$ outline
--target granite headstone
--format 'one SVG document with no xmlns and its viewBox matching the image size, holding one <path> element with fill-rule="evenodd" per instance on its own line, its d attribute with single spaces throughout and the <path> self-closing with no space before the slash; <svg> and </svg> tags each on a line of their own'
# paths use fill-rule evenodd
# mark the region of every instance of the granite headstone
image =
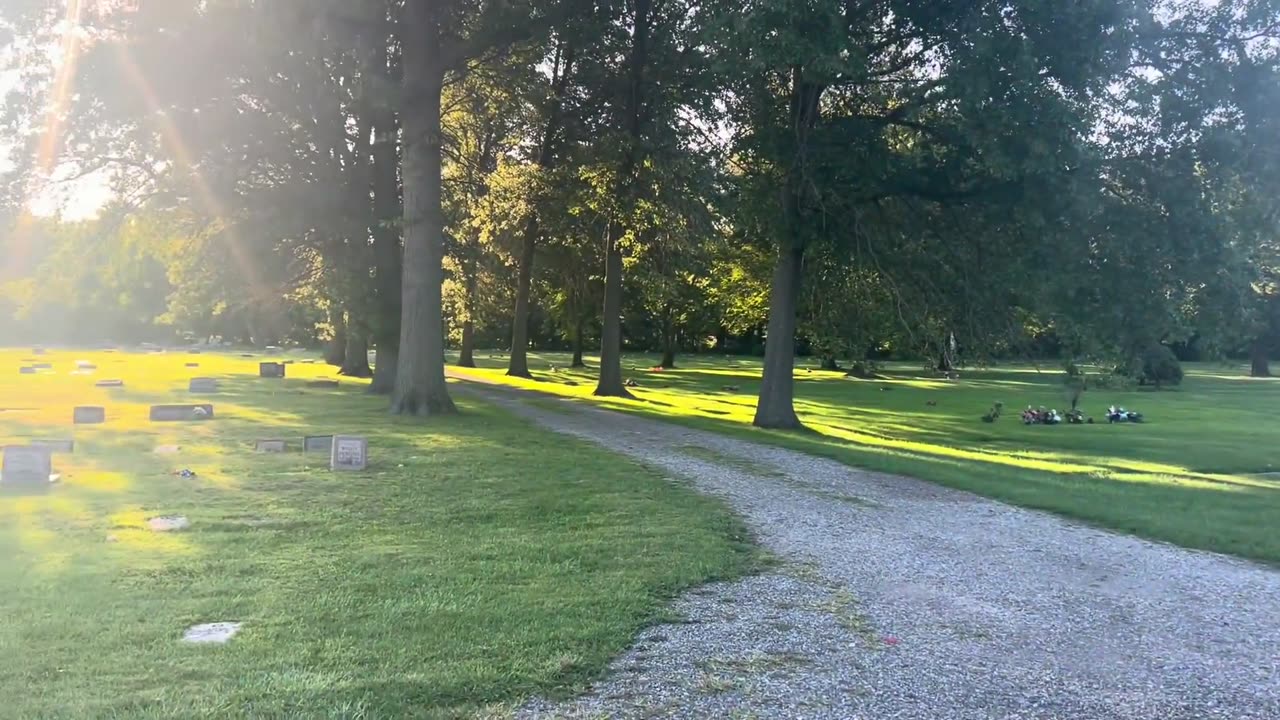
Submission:
<svg viewBox="0 0 1280 720">
<path fill-rule="evenodd" d="M 89 406 L 74 407 L 73 414 L 73 424 L 100 424 L 106 422 L 105 407 Z"/>
<path fill-rule="evenodd" d="M 338 471 L 362 471 L 366 469 L 368 460 L 367 456 L 368 446 L 367 438 L 355 436 L 344 436 L 338 435 L 333 438 L 331 453 L 331 470 Z"/>
<path fill-rule="evenodd" d="M 179 422 L 208 420 L 214 418 L 214 407 L 209 404 L 188 404 L 184 405 L 159 405 L 151 407 L 149 417 L 152 422 Z"/>
<path fill-rule="evenodd" d="M 0 484 L 9 487 L 43 487 L 56 479 L 52 471 L 52 454 L 47 448 L 27 446 L 8 446 L 3 448 L 3 458 L 0 462 Z"/>
</svg>

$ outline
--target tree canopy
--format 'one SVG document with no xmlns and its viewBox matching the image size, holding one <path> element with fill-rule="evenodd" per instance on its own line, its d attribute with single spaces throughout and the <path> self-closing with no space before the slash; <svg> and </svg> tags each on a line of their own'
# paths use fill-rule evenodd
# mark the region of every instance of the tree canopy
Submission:
<svg viewBox="0 0 1280 720">
<path fill-rule="evenodd" d="M 394 413 L 452 413 L 443 364 L 449 345 L 470 365 L 478 346 L 510 347 L 510 374 L 528 376 L 528 349 L 600 347 L 598 395 L 626 395 L 623 349 L 653 350 L 671 367 L 683 352 L 764 353 L 766 367 L 755 423 L 796 428 L 791 378 L 797 353 L 817 355 L 828 368 L 886 357 L 914 358 L 943 373 L 960 363 L 1035 356 L 1096 363 L 1137 378 L 1155 351 L 1247 355 L 1260 376 L 1280 346 L 1280 5 L 1276 0 L 1011 0 L 944 3 L 922 0 L 193 0 L 43 3 L 23 0 L 0 7 L 0 60 L 10 69 L 1 122 L 6 130 L 0 323 L 4 336 L 68 342 L 217 337 L 230 342 L 324 344 L 344 373 L 372 376 Z M 109 188 L 112 200 L 87 220 L 34 213 L 42 198 L 95 185 Z"/>
</svg>

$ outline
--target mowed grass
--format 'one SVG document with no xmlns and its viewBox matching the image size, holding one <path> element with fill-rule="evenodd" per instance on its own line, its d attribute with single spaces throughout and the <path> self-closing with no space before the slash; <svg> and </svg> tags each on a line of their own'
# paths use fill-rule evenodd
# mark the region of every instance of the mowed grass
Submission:
<svg viewBox="0 0 1280 720">
<path fill-rule="evenodd" d="M 593 447 L 542 432 L 487 405 L 461 397 L 463 416 L 429 421 L 396 420 L 355 381 L 338 390 L 307 390 L 304 379 L 332 374 L 323 365 L 290 365 L 286 381 L 259 380 L 255 358 L 213 355 L 50 352 L 53 374 L 18 375 L 28 350 L 0 352 L 0 444 L 75 436 L 76 453 L 54 456 L 62 481 L 45 494 L 0 494 L 0 718 L 84 718 L 319 717 L 354 718 L 499 716 L 525 696 L 578 689 L 663 612 L 664 600 L 693 585 L 750 571 L 757 559 L 743 528 L 725 507 L 634 463 Z M 337 432 L 368 435 L 372 465 L 363 473 L 330 474 L 326 458 L 298 451 L 302 435 Z M 202 424 L 151 424 L 145 412 L 149 403 L 193 401 L 185 386 L 193 375 L 219 377 L 225 390 L 202 400 L 216 405 L 216 419 Z M 179 641 L 188 625 L 222 621 L 243 622 L 242 632 L 226 646 L 192 646 Z M 174 514 L 189 516 L 193 527 L 184 533 L 156 534 L 144 527 L 148 517 Z M 74 405 L 106 406 L 106 425 L 71 427 Z M 288 438 L 290 454 L 254 455 L 251 442 L 261 438 Z M 95 390 L 95 379 L 123 378 L 125 390 Z M 94 375 L 70 375 L 80 358 L 98 363 Z M 177 455 L 154 454 L 160 445 L 181 445 Z M 184 467 L 198 473 L 192 480 L 170 474 Z"/>
<path fill-rule="evenodd" d="M 1280 380 L 1253 380 L 1240 367 L 1189 365 L 1187 381 L 1178 390 L 1090 390 L 1080 404 L 1097 425 L 1023 426 L 1018 417 L 1025 406 L 1070 408 L 1059 368 L 1008 367 L 964 372 L 958 381 L 922 377 L 918 367 L 891 366 L 883 380 L 858 380 L 818 370 L 812 361 L 800 361 L 796 371 L 796 408 L 811 432 L 773 432 L 751 428 L 761 373 L 759 361 L 740 358 L 681 357 L 679 370 L 657 371 L 655 356 L 627 356 L 625 374 L 637 381 L 636 400 L 594 399 L 595 370 L 567 370 L 568 356 L 553 353 L 533 356 L 534 382 L 504 377 L 505 354 L 479 353 L 482 369 L 462 371 L 483 379 L 599 403 L 619 409 L 797 449 L 873 470 L 908 475 L 1158 540 L 1280 564 L 1280 474 L 1280 412 Z M 1104 410 L 1113 403 L 1146 414 L 1147 424 L 1107 425 Z M 1005 416 L 993 425 L 979 419 L 996 402 L 1004 403 Z"/>
</svg>

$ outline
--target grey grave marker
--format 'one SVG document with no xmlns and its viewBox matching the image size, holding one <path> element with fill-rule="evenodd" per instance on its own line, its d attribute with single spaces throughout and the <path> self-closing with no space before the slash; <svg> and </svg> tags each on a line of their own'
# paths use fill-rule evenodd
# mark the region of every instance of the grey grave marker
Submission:
<svg viewBox="0 0 1280 720">
<path fill-rule="evenodd" d="M 73 408 L 73 424 L 100 424 L 106 422 L 105 407 L 87 406 Z"/>
<path fill-rule="evenodd" d="M 259 364 L 259 372 L 261 378 L 284 378 L 286 374 L 285 364 L 273 362 L 263 362 Z"/>
<path fill-rule="evenodd" d="M 30 446 L 8 446 L 3 448 L 3 459 L 0 463 L 0 485 L 7 487 L 45 487 L 57 479 L 52 470 L 52 453 L 46 448 Z"/>
<path fill-rule="evenodd" d="M 159 405 L 150 407 L 150 417 L 151 422 L 177 422 L 210 420 L 214 417 L 214 407 L 209 404 L 188 404 L 184 405 Z"/>
<path fill-rule="evenodd" d="M 34 367 L 27 366 L 19 368 L 19 373 L 25 375 L 32 375 L 37 374 L 37 369 Z"/>
<path fill-rule="evenodd" d="M 217 393 L 219 390 L 219 384 L 217 380 L 212 378 L 194 378 L 189 381 L 189 392 L 197 394 Z"/>
<path fill-rule="evenodd" d="M 304 453 L 318 453 L 331 454 L 333 445 L 333 435 L 325 435 L 323 436 L 308 436 L 304 438 Z"/>
<path fill-rule="evenodd" d="M 51 453 L 74 453 L 74 439 L 46 439 L 44 440 L 34 440 L 29 443 L 29 447 L 43 449 Z"/>
<path fill-rule="evenodd" d="M 125 385 L 122 380 L 114 379 L 104 380 L 95 383 L 95 387 L 100 388 L 123 388 Z"/>
<path fill-rule="evenodd" d="M 287 449 L 285 440 L 257 440 L 255 447 L 255 451 L 261 453 L 284 453 Z"/>
<path fill-rule="evenodd" d="M 368 443 L 365 437 L 336 435 L 333 439 L 331 454 L 331 470 L 338 471 L 361 471 L 367 468 L 367 457 Z"/>
</svg>

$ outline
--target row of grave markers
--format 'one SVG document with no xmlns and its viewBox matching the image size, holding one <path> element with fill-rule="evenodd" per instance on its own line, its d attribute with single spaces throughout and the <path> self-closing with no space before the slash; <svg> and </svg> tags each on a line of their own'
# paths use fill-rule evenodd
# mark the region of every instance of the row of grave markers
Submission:
<svg viewBox="0 0 1280 720">
<path fill-rule="evenodd" d="M 60 478 L 53 471 L 52 454 L 74 452 L 74 440 L 39 440 L 24 446 L 13 445 L 2 447 L 3 458 L 0 462 L 0 486 L 19 487 L 46 486 Z M 368 462 L 368 438 L 356 436 L 310 436 L 303 439 L 303 452 L 327 452 L 330 456 L 330 469 L 334 471 L 364 471 Z M 151 405 L 148 418 L 153 422 L 206 421 L 214 418 L 214 407 L 210 404 Z M 106 422 L 106 408 L 98 406 L 81 406 L 73 408 L 73 424 L 101 424 Z M 194 394 L 218 393 L 220 384 L 213 378 L 194 378 L 189 382 L 188 391 Z M 286 362 L 263 362 L 258 364 L 260 378 L 283 379 L 286 375 Z M 258 452 L 281 453 L 288 451 L 288 443 L 283 440 L 261 440 L 254 446 Z M 20 374 L 34 374 L 39 370 L 52 370 L 52 363 L 35 363 L 20 368 Z M 340 388 L 338 380 L 317 380 L 308 383 L 308 388 Z M 123 380 L 103 380 L 95 383 L 98 388 L 124 388 Z M 95 365 L 80 360 L 77 364 L 78 370 L 96 370 Z M 36 348 L 32 354 L 44 356 L 45 350 Z M 199 367 L 199 363 L 186 363 L 187 368 Z"/>
<path fill-rule="evenodd" d="M 53 454 L 58 453 L 73 453 L 75 445 L 74 439 L 60 440 L 38 440 L 25 445 L 11 445 L 2 448 L 3 457 L 0 461 L 0 487 L 17 487 L 22 488 L 43 487 L 55 482 L 60 478 L 53 470 Z M 305 453 L 326 452 L 330 455 L 330 471 L 364 471 L 368 465 L 368 439 L 361 436 L 336 435 L 332 436 L 311 436 L 304 438 L 302 446 Z M 282 453 L 288 451 L 288 443 L 284 440 L 259 440 L 255 445 L 256 451 L 267 453 Z"/>
</svg>

